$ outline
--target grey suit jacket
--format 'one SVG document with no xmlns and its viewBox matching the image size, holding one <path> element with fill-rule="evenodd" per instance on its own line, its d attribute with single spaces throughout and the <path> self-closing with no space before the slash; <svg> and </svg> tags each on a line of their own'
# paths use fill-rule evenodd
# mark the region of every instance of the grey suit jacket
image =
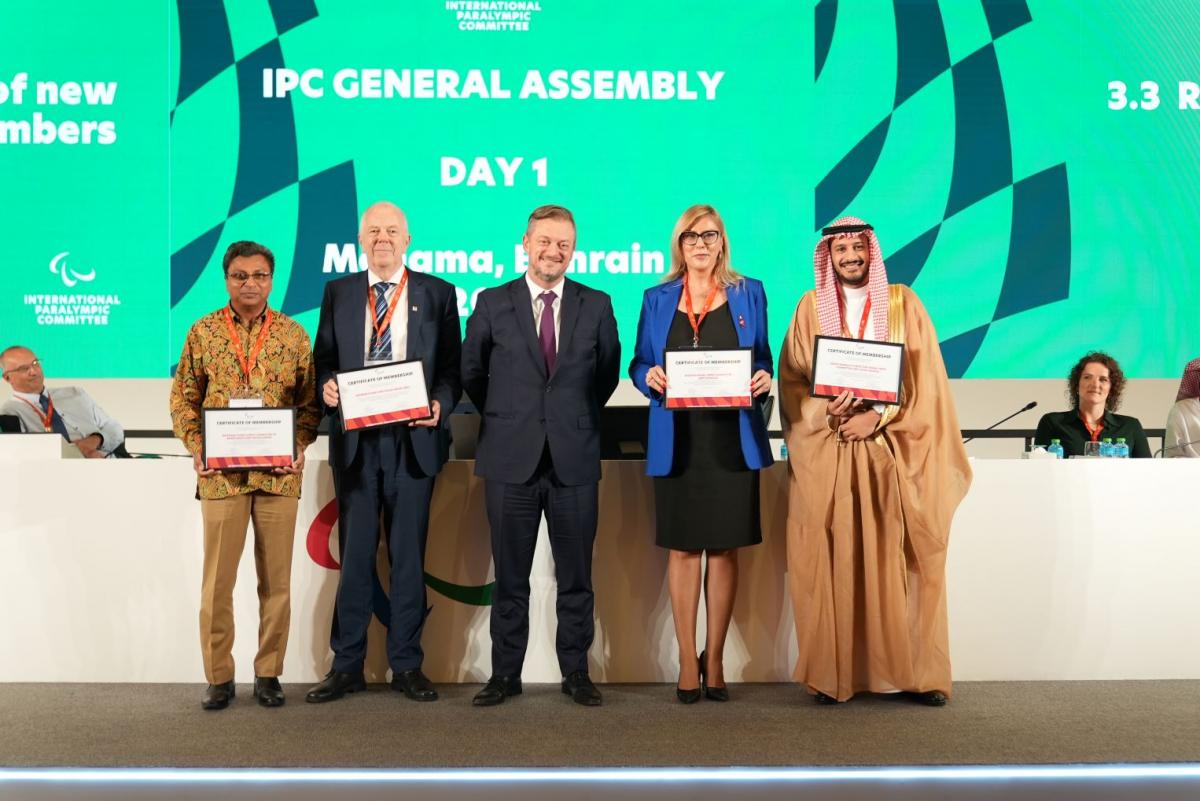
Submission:
<svg viewBox="0 0 1200 801">
<path fill-rule="evenodd" d="M 67 428 L 70 440 L 74 441 L 98 433 L 103 440 L 99 450 L 108 455 L 124 441 L 124 432 L 122 426 L 106 414 L 81 387 L 68 386 L 59 388 L 48 388 L 46 391 Z M 23 432 L 41 432 L 45 430 L 37 412 L 21 399 L 13 396 L 3 406 L 0 413 L 15 415 L 20 419 Z"/>
</svg>

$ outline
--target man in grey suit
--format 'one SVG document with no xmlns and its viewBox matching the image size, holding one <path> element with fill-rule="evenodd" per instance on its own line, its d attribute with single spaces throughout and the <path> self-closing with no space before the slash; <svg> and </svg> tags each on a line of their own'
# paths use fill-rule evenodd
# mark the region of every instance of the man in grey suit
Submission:
<svg viewBox="0 0 1200 801">
<path fill-rule="evenodd" d="M 104 412 L 82 388 L 75 386 L 47 389 L 41 363 L 32 350 L 16 344 L 0 352 L 4 380 L 12 386 L 13 394 L 0 410 L 0 414 L 13 415 L 20 419 L 22 430 L 26 432 L 57 432 L 78 448 L 82 455 L 88 458 L 108 458 L 112 456 L 127 456 L 124 446 L 124 431 L 120 424 Z"/>
</svg>

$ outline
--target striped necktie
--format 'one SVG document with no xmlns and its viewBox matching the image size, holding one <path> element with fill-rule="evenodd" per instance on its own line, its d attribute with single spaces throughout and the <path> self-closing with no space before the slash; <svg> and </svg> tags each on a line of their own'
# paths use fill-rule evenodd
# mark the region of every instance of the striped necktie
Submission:
<svg viewBox="0 0 1200 801">
<path fill-rule="evenodd" d="M 388 292 L 393 286 L 390 282 L 378 282 L 375 286 L 375 324 L 373 328 L 369 359 L 376 361 L 392 361 L 392 342 L 390 324 L 380 331 L 379 329 L 386 317 L 389 303 Z"/>
</svg>

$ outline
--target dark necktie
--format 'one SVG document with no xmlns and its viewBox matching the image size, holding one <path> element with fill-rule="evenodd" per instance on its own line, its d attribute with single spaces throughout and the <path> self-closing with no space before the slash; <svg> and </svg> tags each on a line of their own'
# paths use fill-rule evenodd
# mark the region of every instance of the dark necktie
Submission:
<svg viewBox="0 0 1200 801">
<path fill-rule="evenodd" d="M 554 320 L 554 302 L 556 298 L 556 294 L 550 290 L 539 295 L 543 305 L 539 327 L 539 339 L 548 375 L 553 372 L 556 359 L 556 342 Z"/>
<path fill-rule="evenodd" d="M 64 422 L 58 411 L 54 410 L 52 417 L 52 431 L 59 434 L 69 441 L 69 435 Z M 48 412 L 50 401 L 47 394 L 43 392 L 39 397 L 39 402 L 43 412 Z"/>
<path fill-rule="evenodd" d="M 370 359 L 375 360 L 391 361 L 392 357 L 391 323 L 377 334 L 373 331 L 370 352 Z M 378 282 L 375 286 L 375 329 L 382 325 L 387 314 L 388 306 L 388 291 L 393 285 L 388 282 Z"/>
</svg>

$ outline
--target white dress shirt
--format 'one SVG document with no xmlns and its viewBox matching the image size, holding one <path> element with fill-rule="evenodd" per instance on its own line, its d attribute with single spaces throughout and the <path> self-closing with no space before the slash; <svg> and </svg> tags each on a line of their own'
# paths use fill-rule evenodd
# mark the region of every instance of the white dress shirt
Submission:
<svg viewBox="0 0 1200 801">
<path fill-rule="evenodd" d="M 543 308 L 543 302 L 540 296 L 545 292 L 549 291 L 555 294 L 553 310 L 555 342 L 555 352 L 557 353 L 559 342 L 559 335 L 561 327 L 561 312 L 563 291 L 565 282 L 565 277 L 559 279 L 557 283 L 549 289 L 545 289 L 537 285 L 526 272 L 525 279 L 530 292 L 535 331 L 540 336 L 540 325 Z"/>
<path fill-rule="evenodd" d="M 98 450 L 109 456 L 125 439 L 122 426 L 106 414 L 81 387 L 44 388 L 45 394 L 53 401 L 55 410 L 61 418 L 67 430 L 69 440 L 73 442 L 95 434 L 100 435 L 102 442 Z M 0 414 L 13 414 L 19 417 L 24 431 L 32 433 L 39 433 L 45 431 L 41 417 L 40 394 L 20 392 L 14 390 L 13 395 L 0 409 Z M 31 403 L 36 409 L 30 408 Z"/>
<path fill-rule="evenodd" d="M 408 288 L 406 282 L 404 289 L 397 303 L 390 324 L 392 350 L 390 360 L 394 361 L 406 359 L 407 353 Z M 368 295 L 364 300 L 365 317 L 364 362 L 370 361 L 372 339 L 374 335 L 375 307 L 367 302 L 372 297 Z M 387 300 L 390 302 L 398 284 L 402 280 L 407 268 L 402 268 L 387 281 L 392 285 L 388 290 Z M 384 280 L 368 269 L 369 286 L 372 287 Z"/>
</svg>

